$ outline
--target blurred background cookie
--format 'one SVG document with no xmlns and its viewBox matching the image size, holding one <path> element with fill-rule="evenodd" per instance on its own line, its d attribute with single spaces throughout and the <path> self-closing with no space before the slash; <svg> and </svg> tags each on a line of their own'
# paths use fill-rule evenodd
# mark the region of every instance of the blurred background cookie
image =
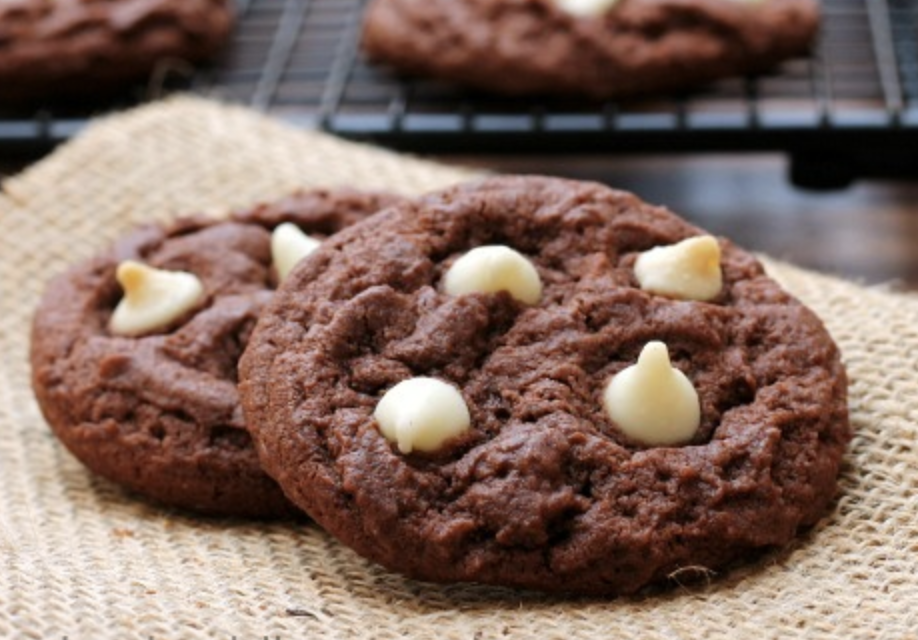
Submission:
<svg viewBox="0 0 918 640">
<path fill-rule="evenodd" d="M 813 0 L 372 0 L 366 12 L 362 44 L 370 58 L 408 74 L 437 78 L 504 95 L 559 94 L 605 99 L 684 89 L 724 77 L 768 70 L 782 60 L 807 53 L 819 25 L 818 4 Z"/>
<path fill-rule="evenodd" d="M 160 68 L 171 66 L 188 68 L 212 59 L 228 41 L 234 22 L 234 4 L 232 0 L 6 0 L 0 4 L 0 105 L 40 101 L 71 100 L 92 101 L 123 90 L 132 83 L 146 81 Z"/>
</svg>

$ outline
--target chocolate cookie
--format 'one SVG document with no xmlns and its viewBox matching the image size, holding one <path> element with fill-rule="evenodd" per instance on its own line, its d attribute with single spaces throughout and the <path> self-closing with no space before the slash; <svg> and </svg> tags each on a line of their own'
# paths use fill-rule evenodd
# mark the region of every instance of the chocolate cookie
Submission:
<svg viewBox="0 0 918 640">
<path fill-rule="evenodd" d="M 49 99 L 77 97 L 88 100 L 123 89 L 131 83 L 148 79 L 158 64 L 195 65 L 211 59 L 228 40 L 233 22 L 233 0 L 72 0 L 65 2 L 50 0 L 7 0 L 0 3 L 0 105 Z"/>
<path fill-rule="evenodd" d="M 433 77 L 500 94 L 565 94 L 604 99 L 683 89 L 724 77 L 767 70 L 786 59 L 806 53 L 818 29 L 818 6 L 815 0 L 557 0 L 371 0 L 364 22 L 363 47 L 371 59 L 406 73 Z"/>
<path fill-rule="evenodd" d="M 802 527 L 816 523 L 833 499 L 840 460 L 850 436 L 846 403 L 846 378 L 836 346 L 817 317 L 763 273 L 761 263 L 726 240 L 711 238 L 670 212 L 596 184 L 537 177 L 500 177 L 458 187 L 397 206 L 338 234 L 300 264 L 263 313 L 240 363 L 240 394 L 263 467 L 298 505 L 335 536 L 366 557 L 409 576 L 432 581 L 472 581 L 553 591 L 624 594 L 691 568 L 717 569 L 760 549 L 788 543 Z"/>
<path fill-rule="evenodd" d="M 272 230 L 285 221 L 322 238 L 396 201 L 394 196 L 343 191 L 307 191 L 233 215 L 229 220 L 186 218 L 169 226 L 149 225 L 133 231 L 100 256 L 76 266 L 51 281 L 34 317 L 31 345 L 33 387 L 42 410 L 55 435 L 92 471 L 163 504 L 213 514 L 247 516 L 277 516 L 295 512 L 275 483 L 261 471 L 242 417 L 236 388 L 238 359 L 262 308 L 271 297 L 278 277 L 272 264 Z M 141 280 L 148 276 L 133 260 L 160 269 L 139 294 L 141 319 L 162 315 L 162 301 L 174 300 L 189 281 L 198 283 L 188 304 L 170 317 L 145 327 L 120 317 L 121 327 L 113 320 L 128 299 L 115 277 L 131 264 L 128 274 Z M 156 292 L 158 279 L 166 278 L 164 288 Z"/>
</svg>

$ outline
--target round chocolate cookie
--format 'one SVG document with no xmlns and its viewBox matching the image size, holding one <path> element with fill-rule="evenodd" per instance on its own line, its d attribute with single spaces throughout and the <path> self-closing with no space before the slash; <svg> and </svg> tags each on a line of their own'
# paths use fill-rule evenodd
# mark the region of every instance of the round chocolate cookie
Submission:
<svg viewBox="0 0 918 640">
<path fill-rule="evenodd" d="M 234 3 L 230 0 L 4 0 L 0 5 L 0 106 L 49 99 L 73 99 L 89 100 L 124 89 L 127 84 L 147 80 L 158 65 L 195 65 L 211 59 L 228 41 L 234 18 Z"/>
<path fill-rule="evenodd" d="M 816 0 L 505 0 L 372 0 L 365 16 L 362 45 L 371 60 L 409 74 L 428 76 L 491 92 L 511 95 L 554 94 L 606 99 L 690 88 L 720 78 L 769 70 L 783 60 L 806 54 L 817 32 L 820 17 Z"/>
<path fill-rule="evenodd" d="M 849 437 L 845 375 L 836 346 L 817 317 L 763 273 L 761 263 L 725 239 L 704 238 L 686 253 L 719 278 L 701 301 L 652 292 L 652 280 L 635 272 L 660 275 L 672 254 L 660 258 L 652 249 L 679 246 L 702 231 L 666 210 L 596 184 L 537 177 L 498 177 L 450 189 L 396 206 L 342 232 L 301 263 L 262 314 L 240 363 L 240 394 L 262 464 L 290 498 L 332 534 L 364 556 L 408 576 L 433 581 L 472 581 L 545 590 L 602 594 L 629 593 L 689 568 L 717 569 L 756 550 L 788 543 L 802 526 L 815 524 L 833 499 L 841 457 Z M 608 393 L 613 381 L 663 342 L 678 373 L 677 394 L 696 392 L 696 421 L 678 443 L 652 444 L 609 417 L 642 395 L 652 410 L 671 408 L 662 385 Z M 510 284 L 491 293 L 474 290 L 490 278 Z M 427 441 L 430 425 L 447 436 Z M 706 258 L 719 251 L 720 263 Z"/>
<path fill-rule="evenodd" d="M 261 471 L 237 398 L 237 363 L 259 314 L 272 295 L 277 276 L 272 264 L 272 229 L 286 221 L 322 238 L 397 201 L 394 196 L 343 191 L 307 191 L 233 215 L 231 219 L 185 218 L 169 226 L 150 225 L 136 229 L 104 253 L 51 280 L 34 317 L 31 344 L 32 384 L 42 411 L 57 437 L 92 471 L 163 504 L 211 514 L 268 517 L 295 513 L 277 485 Z M 164 271 L 193 273 L 202 285 L 199 298 L 184 312 L 160 327 L 121 335 L 110 329 L 114 309 L 125 297 L 115 275 L 125 261 L 137 261 Z"/>
</svg>

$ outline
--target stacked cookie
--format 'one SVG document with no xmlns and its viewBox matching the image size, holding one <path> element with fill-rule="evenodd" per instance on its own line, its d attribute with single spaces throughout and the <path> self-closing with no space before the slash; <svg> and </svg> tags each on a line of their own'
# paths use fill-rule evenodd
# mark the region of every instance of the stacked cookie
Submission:
<svg viewBox="0 0 918 640">
<path fill-rule="evenodd" d="M 599 185 L 547 178 L 502 176 L 399 202 L 330 236 L 301 260 L 279 248 L 304 243 L 278 232 L 274 259 L 264 225 L 251 246 L 222 222 L 127 245 L 53 283 L 36 317 L 33 350 L 36 392 L 52 428 L 81 459 L 104 475 L 172 504 L 178 490 L 156 495 L 136 481 L 166 482 L 218 450 L 244 451 L 251 471 L 257 461 L 289 500 L 339 540 L 375 562 L 412 577 L 435 581 L 470 581 L 555 591 L 607 594 L 629 593 L 693 566 L 714 570 L 790 539 L 822 516 L 834 496 L 840 460 L 849 436 L 845 376 L 837 348 L 816 316 L 765 275 L 758 261 L 725 239 L 715 239 L 669 212 Z M 153 267 L 183 281 L 123 295 L 117 279 Z M 120 325 L 119 313 L 134 297 L 142 319 L 159 318 L 143 300 L 172 309 L 151 328 Z M 298 262 L 274 293 L 267 293 L 271 262 Z M 115 473 L 94 465 L 95 457 L 132 459 Z M 189 259 L 201 250 L 195 234 L 223 261 Z M 205 380 L 218 380 L 225 396 L 206 389 Z"/>
<path fill-rule="evenodd" d="M 63 273 L 49 284 L 34 318 L 31 345 L 33 386 L 45 417 L 61 442 L 92 471 L 163 504 L 208 514 L 265 517 L 290 515 L 296 513 L 274 481 L 262 472 L 244 421 L 236 387 L 238 359 L 260 314 L 288 265 L 324 238 L 396 201 L 394 196 L 343 191 L 309 191 L 234 214 L 230 219 L 186 218 L 168 226 L 150 225 L 133 231 L 102 254 Z"/>
</svg>

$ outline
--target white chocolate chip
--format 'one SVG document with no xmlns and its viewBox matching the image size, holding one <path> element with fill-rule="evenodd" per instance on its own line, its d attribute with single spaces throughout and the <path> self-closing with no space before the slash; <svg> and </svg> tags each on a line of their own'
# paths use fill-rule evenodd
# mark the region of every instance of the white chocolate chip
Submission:
<svg viewBox="0 0 918 640">
<path fill-rule="evenodd" d="M 471 420 L 467 405 L 458 390 L 449 384 L 433 378 L 419 377 L 402 381 L 386 392 L 378 404 L 374 413 L 381 432 L 390 442 L 394 442 L 403 454 L 411 453 L 414 449 L 425 452 L 437 451 L 447 440 L 464 432 L 469 428 Z"/>
<path fill-rule="evenodd" d="M 517 251 L 503 245 L 479 246 L 465 254 L 454 263 L 444 277 L 444 291 L 451 295 L 459 295 L 471 293 L 495 293 L 499 291 L 508 291 L 510 295 L 526 304 L 536 304 L 541 297 L 542 285 L 539 275 L 532 263 Z"/>
<path fill-rule="evenodd" d="M 121 262 L 116 271 L 116 278 L 124 290 L 124 296 L 116 307 L 110 320 L 110 330 L 116 334 L 132 336 L 163 328 L 193 308 L 200 301 L 204 290 L 201 281 L 193 274 L 185 272 L 160 270 L 134 261 Z"/>
<path fill-rule="evenodd" d="M 616 4 L 618 0 L 555 0 L 556 4 L 562 9 L 573 15 L 586 17 L 593 16 L 598 16 L 607 12 Z"/>
<path fill-rule="evenodd" d="M 280 280 L 285 279 L 299 261 L 318 248 L 321 242 L 307 235 L 296 225 L 292 223 L 286 222 L 277 226 L 272 233 L 271 242 L 272 259 Z"/>
<path fill-rule="evenodd" d="M 721 257 L 720 246 L 714 237 L 707 235 L 689 238 L 673 245 L 654 248 L 641 254 L 635 262 L 634 271 L 642 289 L 665 296 L 682 299 L 705 301 L 710 300 L 718 295 L 722 287 Z"/>
<path fill-rule="evenodd" d="M 690 441 L 698 429 L 700 422 L 700 407 L 698 395 L 692 384 L 683 373 L 671 365 L 666 345 L 658 340 L 645 345 L 636 364 L 623 370 L 613 377 L 605 389 L 603 399 L 606 413 L 627 436 L 648 445 L 672 445 Z"/>
</svg>

